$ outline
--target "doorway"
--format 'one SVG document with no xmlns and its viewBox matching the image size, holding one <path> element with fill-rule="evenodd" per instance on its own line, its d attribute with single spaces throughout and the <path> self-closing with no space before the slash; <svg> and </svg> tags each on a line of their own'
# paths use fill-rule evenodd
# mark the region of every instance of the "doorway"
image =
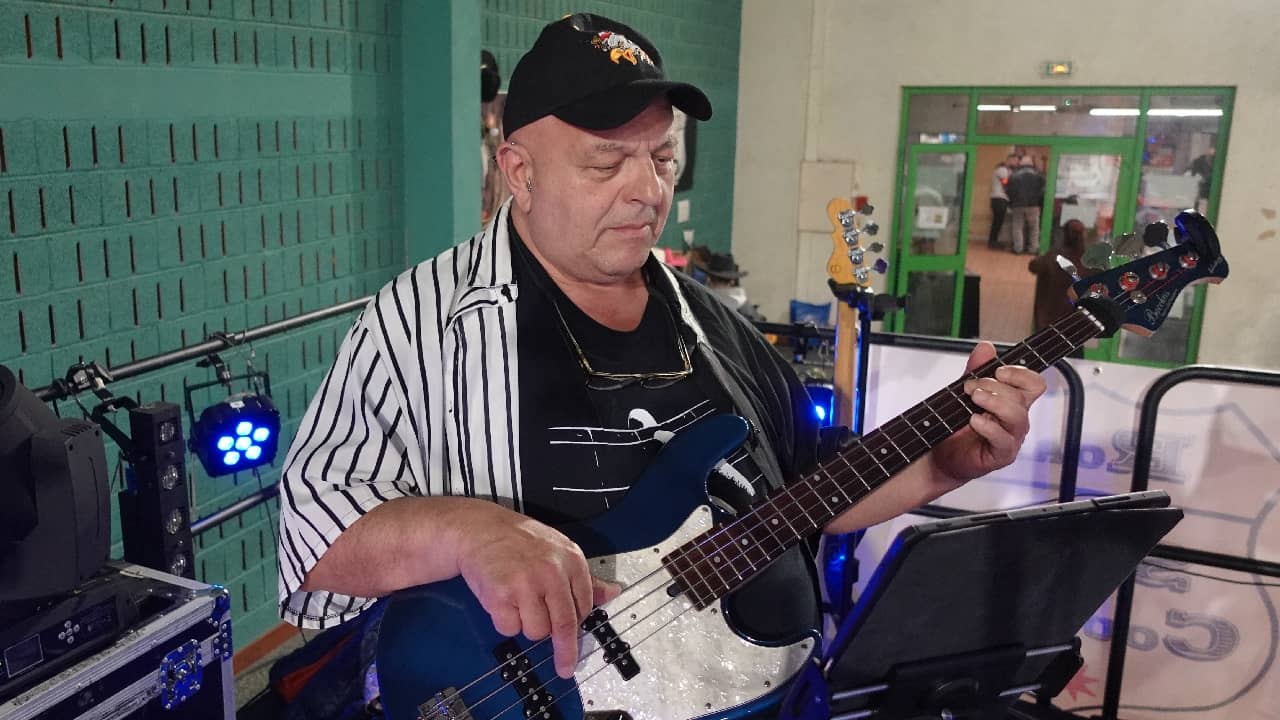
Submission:
<svg viewBox="0 0 1280 720">
<path fill-rule="evenodd" d="M 1082 244 L 1069 255 L 1078 256 L 1097 242 L 1111 242 L 1115 234 L 1116 207 L 1134 169 L 1125 163 L 1123 141 L 1106 138 L 1045 138 L 1036 143 L 995 143 L 975 145 L 966 150 L 941 146 L 912 147 L 908 160 L 905 235 L 898 275 L 910 298 L 902 329 L 910 333 L 977 337 L 998 342 L 1018 343 L 1034 332 L 1038 283 L 1062 284 L 1055 256 L 1063 251 L 1064 225 L 1074 221 Z M 991 229 L 994 219 L 991 197 L 995 188 L 997 167 L 1008 163 L 1011 155 L 1020 167 L 1027 164 L 1044 182 L 1037 215 L 1007 211 L 992 247 Z M 1014 223 L 1023 221 L 1022 253 L 1013 252 Z M 1048 253 L 1051 261 L 1030 265 L 1034 257 Z M 1057 295 L 1040 293 L 1042 302 Z"/>
<path fill-rule="evenodd" d="M 1000 218 L 993 200 L 999 192 L 1006 201 L 1008 177 L 1023 164 L 1022 158 L 1029 158 L 1031 166 L 1044 178 L 1050 162 L 1051 147 L 1042 145 L 977 145 L 976 169 L 981 175 L 975 179 L 970 208 L 972 219 L 969 229 L 969 242 L 964 264 L 966 274 L 978 287 L 978 337 L 999 342 L 1019 342 L 1027 336 L 1032 322 L 1032 306 L 1029 301 L 1035 291 L 1035 276 L 1028 271 L 1029 255 L 1013 253 L 1014 222 L 1024 220 L 1026 212 L 1012 213 L 1007 208 Z M 1037 254 L 1041 247 L 1041 223 L 1023 224 L 1024 240 Z"/>
<path fill-rule="evenodd" d="M 993 168 L 1011 152 L 1032 152 L 1045 179 L 1037 245 L 1055 283 L 1064 284 L 1054 257 L 1063 240 L 1063 225 L 1070 223 L 1074 245 L 1086 247 L 1109 241 L 1121 256 L 1142 253 L 1120 238 L 1156 219 L 1168 223 L 1180 208 L 1198 207 L 1211 221 L 1215 219 L 1234 95 L 1230 88 L 1072 88 L 1069 93 L 1057 88 L 938 87 L 905 89 L 896 187 L 898 195 L 892 231 L 894 264 L 889 290 L 909 296 L 906 308 L 887 321 L 891 331 L 1014 341 L 1027 337 L 1033 326 L 1035 296 L 1058 298 L 1066 294 L 1039 284 L 1044 278 L 1028 269 L 1030 258 L 1010 255 L 1009 229 L 1002 229 L 995 249 L 987 246 L 992 217 L 990 198 Z M 1127 337 L 1090 342 L 1085 348 L 1086 358 L 1167 366 L 1195 360 L 1204 288 L 1184 293 L 1154 341 L 1129 342 Z"/>
</svg>

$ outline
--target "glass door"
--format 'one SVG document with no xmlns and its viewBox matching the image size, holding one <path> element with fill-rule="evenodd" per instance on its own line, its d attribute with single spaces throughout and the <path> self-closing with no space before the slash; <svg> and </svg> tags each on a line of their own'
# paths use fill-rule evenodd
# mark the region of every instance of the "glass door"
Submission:
<svg viewBox="0 0 1280 720">
<path fill-rule="evenodd" d="M 1119 254 L 1136 254 L 1141 252 L 1141 241 L 1120 242 L 1120 235 L 1133 231 L 1132 217 L 1117 213 L 1117 207 L 1131 207 L 1133 200 L 1127 196 L 1135 163 L 1126 160 L 1128 142 L 1107 140 L 1083 141 L 1062 141 L 1053 143 L 1047 182 L 1041 234 L 1041 252 L 1066 255 L 1075 263 L 1080 274 L 1085 275 L 1102 268 L 1089 268 L 1079 258 L 1095 256 L 1098 251 L 1092 249 L 1103 243 L 1111 245 Z M 1113 340 L 1095 340 L 1086 345 L 1085 356 L 1091 359 L 1104 360 L 1113 358 Z M 1042 276 L 1037 276 L 1037 282 L 1043 282 Z"/>
<path fill-rule="evenodd" d="M 896 277 L 897 287 L 904 288 L 910 299 L 905 311 L 894 314 L 893 329 L 898 332 L 948 336 L 957 334 L 960 326 L 964 285 L 964 254 L 967 243 L 968 212 L 965 200 L 972 190 L 973 149 L 943 146 L 915 146 L 910 148 L 903 201 L 904 209 L 897 245 L 900 250 Z"/>
</svg>

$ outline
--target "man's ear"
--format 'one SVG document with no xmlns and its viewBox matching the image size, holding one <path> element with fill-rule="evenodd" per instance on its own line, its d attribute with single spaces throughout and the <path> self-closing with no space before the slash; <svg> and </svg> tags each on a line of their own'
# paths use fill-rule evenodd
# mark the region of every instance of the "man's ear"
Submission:
<svg viewBox="0 0 1280 720">
<path fill-rule="evenodd" d="M 523 212 L 527 213 L 531 210 L 533 181 L 533 166 L 531 156 L 527 148 L 515 142 L 505 140 L 496 151 L 496 160 L 515 202 Z"/>
</svg>

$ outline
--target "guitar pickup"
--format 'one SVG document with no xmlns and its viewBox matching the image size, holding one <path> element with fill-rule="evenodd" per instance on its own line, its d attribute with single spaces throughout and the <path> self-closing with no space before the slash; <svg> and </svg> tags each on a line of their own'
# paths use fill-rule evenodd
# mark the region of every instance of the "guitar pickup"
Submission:
<svg viewBox="0 0 1280 720">
<path fill-rule="evenodd" d="M 597 607 L 582 624 L 582 628 L 593 636 L 604 651 L 604 659 L 607 664 L 614 666 L 625 681 L 632 679 L 641 671 L 630 651 L 631 646 L 620 638 L 609 622 L 609 616 L 603 609 Z"/>
<path fill-rule="evenodd" d="M 544 684 L 533 670 L 528 654 L 522 651 L 514 640 L 509 640 L 495 647 L 493 655 L 500 663 L 502 679 L 518 692 L 521 698 L 526 718 L 536 718 L 540 720 L 561 720 L 561 716 L 555 703 L 555 698 L 545 689 Z"/>
</svg>

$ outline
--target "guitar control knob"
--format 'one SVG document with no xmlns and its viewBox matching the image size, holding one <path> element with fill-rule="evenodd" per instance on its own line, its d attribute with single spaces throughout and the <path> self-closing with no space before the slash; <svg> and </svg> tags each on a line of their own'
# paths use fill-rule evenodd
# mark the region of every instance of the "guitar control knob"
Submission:
<svg viewBox="0 0 1280 720">
<path fill-rule="evenodd" d="M 1187 269 L 1193 269 L 1198 266 L 1199 256 L 1193 252 L 1189 252 L 1179 257 L 1179 263 L 1182 268 Z"/>
</svg>

